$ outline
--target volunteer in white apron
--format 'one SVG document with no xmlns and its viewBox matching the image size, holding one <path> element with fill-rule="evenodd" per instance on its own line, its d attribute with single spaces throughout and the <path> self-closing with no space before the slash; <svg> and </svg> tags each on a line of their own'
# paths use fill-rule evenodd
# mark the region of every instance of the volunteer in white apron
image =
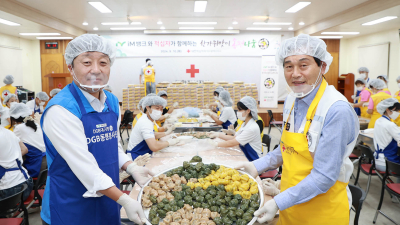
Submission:
<svg viewBox="0 0 400 225">
<path fill-rule="evenodd" d="M 303 34 L 295 37 L 283 41 L 276 54 L 277 65 L 282 67 L 286 81 L 291 90 L 285 101 L 283 119 L 284 125 L 279 147 L 258 160 L 238 165 L 237 168 L 243 168 L 253 176 L 256 177 L 265 171 L 275 169 L 282 165 L 283 169 L 280 187 L 282 191 L 254 213 L 260 223 L 273 220 L 278 210 L 280 210 L 278 225 L 299 224 L 349 225 L 349 211 L 352 205 L 351 193 L 347 186 L 353 170 L 353 165 L 349 157 L 355 146 L 359 130 L 359 123 L 356 113 L 343 95 L 336 90 L 334 86 L 328 86 L 323 76 L 328 71 L 333 57 L 326 51 L 327 47 L 323 40 Z"/>
<path fill-rule="evenodd" d="M 36 94 L 36 98 L 27 102 L 26 105 L 30 108 L 31 108 L 33 115 L 36 113 L 42 114 L 44 111 L 44 107 L 43 107 L 48 100 L 49 100 L 49 97 L 46 92 L 40 92 Z"/>
<path fill-rule="evenodd" d="M 219 96 L 220 92 L 224 91 L 225 89 L 221 86 L 220 86 L 216 88 L 213 95 L 214 95 L 215 102 L 210 104 L 206 104 L 205 108 L 214 109 L 219 117 L 223 109 L 223 107 L 219 101 Z"/>
<path fill-rule="evenodd" d="M 3 109 L 1 115 L 1 126 L 7 128 L 5 129 L 9 129 L 10 127 L 11 122 L 10 117 L 9 110 L 13 102 L 17 102 L 18 98 L 17 95 L 13 94 L 10 94 L 5 97 L 3 102 L 4 104 Z"/>
<path fill-rule="evenodd" d="M 214 120 L 217 125 L 222 125 L 223 129 L 228 129 L 229 125 L 234 125 L 237 120 L 235 113 L 232 107 L 233 103 L 233 102 L 228 91 L 221 91 L 221 92 L 218 99 L 221 104 L 223 108 L 223 110 L 219 116 L 213 113 L 209 109 L 203 110 L 204 114 L 204 115 L 208 115 Z"/>
</svg>

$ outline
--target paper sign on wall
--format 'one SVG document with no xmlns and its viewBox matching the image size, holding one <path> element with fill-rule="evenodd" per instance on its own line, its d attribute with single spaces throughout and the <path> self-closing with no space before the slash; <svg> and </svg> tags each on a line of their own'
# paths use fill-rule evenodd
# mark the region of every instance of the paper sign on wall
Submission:
<svg viewBox="0 0 400 225">
<path fill-rule="evenodd" d="M 278 108 L 278 84 L 279 78 L 278 67 L 275 61 L 275 56 L 262 56 L 262 62 L 260 88 L 260 107 L 265 108 Z"/>
</svg>

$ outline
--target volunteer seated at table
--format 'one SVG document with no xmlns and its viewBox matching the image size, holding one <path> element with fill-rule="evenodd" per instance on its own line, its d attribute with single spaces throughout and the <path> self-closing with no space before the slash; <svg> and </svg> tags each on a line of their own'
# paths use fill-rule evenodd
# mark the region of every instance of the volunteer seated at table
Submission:
<svg viewBox="0 0 400 225">
<path fill-rule="evenodd" d="M 308 224 L 349 225 L 349 213 L 352 203 L 352 197 L 347 185 L 353 170 L 353 165 L 349 157 L 355 146 L 359 130 L 359 122 L 356 114 L 345 97 L 332 86 L 328 86 L 323 74 L 327 73 L 333 58 L 326 49 L 327 47 L 323 40 L 304 34 L 283 41 L 276 54 L 277 65 L 283 68 L 285 79 L 291 91 L 285 100 L 283 114 L 284 127 L 279 147 L 258 160 L 240 164 L 236 168 L 243 168 L 254 177 L 268 170 L 273 170 L 283 165 L 281 184 L 281 192 L 254 213 L 260 223 L 272 220 L 280 209 L 278 224 Z"/>
<path fill-rule="evenodd" d="M 385 82 L 385 88 L 383 90 L 384 92 L 390 95 L 391 95 L 391 93 L 389 89 L 387 88 L 388 80 L 387 75 L 380 75 L 376 78 L 379 79 Z"/>
<path fill-rule="evenodd" d="M 24 184 L 28 184 L 28 188 L 23 192 L 23 199 L 26 200 L 29 196 L 33 188 L 33 180 L 29 175 L 27 171 L 22 165 L 23 161 L 22 156 L 27 154 L 28 150 L 25 146 L 14 133 L 0 126 L 0 138 L 1 142 L 0 161 L 0 200 L 7 198 L 19 192 Z"/>
<path fill-rule="evenodd" d="M 147 153 L 152 154 L 152 152 L 156 152 L 170 146 L 178 144 L 178 139 L 170 139 L 167 141 L 158 141 L 155 139 L 159 139 L 173 132 L 173 129 L 170 129 L 165 132 L 154 132 L 154 121 L 158 120 L 161 116 L 163 108 L 166 106 L 167 102 L 162 98 L 158 96 L 146 96 L 143 101 L 142 108 L 144 109 L 144 113 L 137 122 L 135 126 L 132 130 L 129 141 L 127 150 L 127 154 L 131 156 L 132 160 L 135 160 L 137 156 L 143 155 Z"/>
<path fill-rule="evenodd" d="M 155 74 L 156 74 L 155 70 L 151 61 L 147 61 L 147 67 L 143 68 L 144 79 L 144 83 L 145 95 L 147 95 L 150 93 L 156 93 L 155 82 Z"/>
<path fill-rule="evenodd" d="M 28 153 L 25 155 L 25 159 L 23 165 L 27 169 L 30 176 L 34 178 L 38 177 L 42 164 L 43 158 L 46 154 L 46 148 L 44 143 L 42 130 L 40 126 L 34 122 L 34 120 L 31 116 L 31 112 L 30 108 L 23 103 L 13 103 L 10 109 L 11 126 L 13 127 L 14 133 L 25 145 L 28 149 Z"/>
<path fill-rule="evenodd" d="M 218 137 L 226 141 L 223 142 L 215 142 L 210 139 L 210 144 L 216 147 L 231 147 L 239 145 L 239 146 L 249 161 L 253 161 L 257 159 L 261 156 L 262 152 L 262 144 L 260 136 L 260 129 L 258 125 L 255 120 L 259 119 L 258 118 L 257 109 L 257 103 L 255 99 L 251 97 L 247 96 L 240 100 L 237 104 L 238 109 L 237 114 L 238 119 L 244 121 L 239 131 L 233 136 L 227 135 L 221 132 L 215 132 L 211 133 L 210 138 L 216 138 Z"/>
<path fill-rule="evenodd" d="M 207 108 L 214 110 L 215 107 L 215 111 L 219 117 L 223 109 L 223 107 L 219 101 L 219 96 L 220 92 L 224 91 L 224 88 L 221 86 L 220 86 L 215 89 L 214 94 L 215 102 L 210 104 L 206 105 L 206 109 Z"/>
<path fill-rule="evenodd" d="M 385 89 L 385 82 L 379 79 L 372 79 L 369 84 L 371 90 L 373 94 L 371 96 L 369 100 L 368 106 L 367 113 L 371 115 L 371 117 L 370 121 L 368 125 L 368 129 L 370 128 L 374 128 L 376 120 L 381 117 L 381 113 L 380 115 L 376 108 L 376 107 L 378 103 L 386 99 L 391 98 L 391 96 L 383 91 L 384 87 Z"/>
<path fill-rule="evenodd" d="M 372 116 L 371 115 L 367 113 L 368 105 L 371 94 L 371 92 L 366 86 L 365 80 L 360 78 L 358 78 L 355 82 L 356 87 L 357 91 L 360 91 L 359 97 L 353 105 L 353 106 L 356 110 L 357 108 L 362 110 L 360 116 L 362 117 L 369 118 Z"/>
<path fill-rule="evenodd" d="M 56 88 L 50 91 L 50 97 L 53 97 L 51 98 L 55 97 L 55 95 L 59 93 L 61 90 L 61 89 Z"/>
<path fill-rule="evenodd" d="M 11 94 L 19 95 L 17 93 L 17 88 L 14 86 L 11 85 L 14 83 L 14 77 L 11 75 L 6 75 L 3 81 L 5 85 L 5 86 L 0 87 L 0 93 L 1 103 L 4 104 L 6 104 L 3 101 L 5 97 Z"/>
<path fill-rule="evenodd" d="M 370 80 L 368 77 L 369 71 L 370 70 L 366 67 L 360 67 L 358 70 L 359 75 L 359 79 L 360 79 L 364 80 L 367 88 L 368 88 L 368 84 Z M 359 96 L 361 92 L 362 91 L 357 90 L 356 91 L 355 95 L 351 95 L 352 99 L 357 100 L 359 100 Z M 361 117 L 361 113 L 360 108 L 354 108 L 354 109 L 359 117 L 360 115 Z M 357 101 L 354 101 L 354 103 L 357 103 Z"/>
<path fill-rule="evenodd" d="M 159 126 L 161 127 L 162 123 L 164 123 L 166 118 L 167 119 L 168 119 L 174 110 L 174 109 L 178 107 L 179 103 L 178 102 L 174 102 L 172 107 L 165 107 L 163 110 L 161 118 L 157 121 L 156 121 Z M 157 93 L 157 97 L 158 96 L 164 99 L 168 102 L 168 96 L 166 91 L 161 91 Z"/>
<path fill-rule="evenodd" d="M 70 41 L 65 50 L 65 60 L 74 81 L 68 85 L 49 102 L 42 116 L 41 123 L 46 149 L 46 156 L 48 164 L 48 175 L 41 214 L 42 224 L 72 224 L 76 225 L 99 224 L 120 224 L 120 205 L 126 210 L 129 219 L 138 224 L 145 224 L 145 217 L 140 203 L 130 197 L 119 190 L 119 171 L 124 170 L 133 177 L 139 185 L 144 185 L 153 174 L 150 170 L 135 163 L 126 155 L 120 143 L 119 128 L 121 120 L 118 98 L 110 93 L 101 89 L 109 82 L 110 68 L 116 57 L 116 46 L 104 38 L 95 34 L 83 34 Z"/>
<path fill-rule="evenodd" d="M 36 94 L 36 98 L 27 102 L 26 104 L 32 111 L 32 116 L 36 113 L 43 114 L 44 111 L 44 107 L 43 107 L 45 104 L 49 99 L 49 97 L 46 92 L 40 92 Z"/>
<path fill-rule="evenodd" d="M 389 98 L 382 101 L 376 107 L 378 111 L 382 116 L 376 122 L 374 129 L 374 142 L 376 161 L 376 168 L 381 171 L 386 171 L 385 157 L 390 161 L 400 164 L 400 156 L 397 155 L 398 151 L 398 145 L 400 142 L 400 130 L 398 126 L 390 119 L 395 120 L 399 117 L 400 111 L 400 104 L 397 99 L 393 98 Z"/>
<path fill-rule="evenodd" d="M 10 108 L 12 103 L 17 102 L 18 98 L 17 95 L 13 94 L 9 94 L 4 98 L 3 102 L 4 104 L 3 109 L 1 115 L 1 126 L 7 128 L 5 129 L 9 129 L 11 126 L 10 127 L 11 122 L 9 112 L 9 108 Z"/>
<path fill-rule="evenodd" d="M 219 95 L 219 101 L 221 104 L 223 108 L 223 110 L 220 116 L 219 117 L 215 114 L 213 113 L 209 110 L 204 110 L 204 115 L 208 115 L 214 120 L 217 125 L 222 125 L 223 129 L 228 129 L 228 128 L 231 124 L 235 124 L 237 120 L 235 113 L 232 107 L 233 103 L 231 98 L 229 92 L 225 91 L 222 91 Z"/>
</svg>

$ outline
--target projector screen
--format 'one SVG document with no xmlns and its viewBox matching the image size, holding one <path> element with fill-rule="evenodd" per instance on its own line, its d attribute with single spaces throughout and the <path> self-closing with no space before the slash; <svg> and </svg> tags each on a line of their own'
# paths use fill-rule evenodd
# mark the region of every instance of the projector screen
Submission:
<svg viewBox="0 0 400 225">
<path fill-rule="evenodd" d="M 359 67 L 367 67 L 369 70 L 369 78 L 374 79 L 380 75 L 385 75 L 389 76 L 388 72 L 389 64 L 389 48 L 390 42 L 385 42 L 387 43 L 382 43 L 370 45 L 360 46 L 358 48 L 358 63 Z"/>
<path fill-rule="evenodd" d="M 23 84 L 22 60 L 22 50 L 20 49 L 9 48 L 0 46 L 0 86 L 4 86 L 3 80 L 6 75 L 13 75 L 14 77 L 14 81 L 13 86 L 22 86 Z"/>
</svg>

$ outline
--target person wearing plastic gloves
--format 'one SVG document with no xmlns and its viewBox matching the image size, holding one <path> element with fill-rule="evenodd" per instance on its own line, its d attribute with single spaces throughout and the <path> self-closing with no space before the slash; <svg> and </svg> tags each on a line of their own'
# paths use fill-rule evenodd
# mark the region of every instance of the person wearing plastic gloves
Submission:
<svg viewBox="0 0 400 225">
<path fill-rule="evenodd" d="M 148 96 L 158 96 L 154 93 L 150 93 L 150 94 L 140 100 L 138 105 L 137 108 L 141 111 L 139 112 L 141 113 L 137 114 L 132 123 L 131 129 L 133 130 L 133 129 L 137 122 L 141 117 L 143 115 L 143 111 L 142 106 L 144 99 Z M 154 121 L 154 131 L 155 133 L 159 132 L 163 132 L 167 131 L 167 125 L 165 124 L 161 128 L 157 123 L 157 121 Z"/>
<path fill-rule="evenodd" d="M 11 94 L 13 94 L 17 95 L 17 88 L 14 86 L 11 85 L 14 83 L 14 77 L 11 75 L 6 75 L 3 81 L 5 85 L 5 86 L 0 87 L 1 100 L 2 104 L 6 104 L 3 101 L 5 97 L 6 97 Z"/>
<path fill-rule="evenodd" d="M 15 135 L 23 142 L 28 149 L 28 153 L 25 155 L 25 159 L 23 165 L 28 171 L 29 175 L 34 178 L 38 177 L 40 170 L 42 166 L 43 158 L 46 154 L 46 148 L 44 143 L 42 130 L 40 126 L 34 122 L 34 119 L 30 116 L 31 114 L 30 108 L 23 103 L 16 103 L 11 106 L 10 111 L 11 124 L 13 127 Z"/>
<path fill-rule="evenodd" d="M 359 74 L 359 78 L 358 79 L 364 80 L 366 84 L 367 88 L 368 91 L 368 84 L 370 79 L 368 78 L 369 70 L 368 68 L 364 67 L 360 67 L 358 70 Z M 356 90 L 356 94 L 351 96 L 353 100 L 354 99 L 355 100 L 354 103 L 358 103 L 360 101 L 356 101 L 359 100 L 359 96 L 361 92 L 362 91 Z M 354 108 L 354 109 L 359 117 L 361 115 L 361 111 L 360 108 Z"/>
<path fill-rule="evenodd" d="M 43 114 L 44 110 L 44 107 L 43 107 L 45 104 L 49 99 L 49 97 L 46 92 L 40 92 L 36 94 L 36 98 L 27 102 L 26 104 L 32 111 L 32 115 L 34 115 L 36 113 Z"/>
<path fill-rule="evenodd" d="M 381 117 L 381 113 L 380 115 L 376 108 L 378 104 L 378 103 L 386 99 L 391 98 L 391 95 L 388 94 L 383 91 L 384 87 L 385 89 L 385 82 L 379 79 L 372 79 L 369 84 L 370 85 L 370 89 L 373 93 L 369 100 L 368 106 L 367 113 L 371 115 L 371 117 L 370 121 L 368 125 L 368 129 L 373 128 L 374 128 L 376 120 Z"/>
<path fill-rule="evenodd" d="M 387 88 L 388 86 L 387 87 L 388 80 L 387 75 L 380 75 L 376 78 L 379 79 L 385 82 L 385 88 L 383 90 L 384 92 L 390 95 L 391 95 L 391 93 L 389 89 Z"/>
<path fill-rule="evenodd" d="M 238 109 L 237 114 L 237 118 L 244 122 L 239 131 L 233 136 L 227 135 L 221 132 L 215 132 L 211 133 L 210 138 L 220 138 L 226 141 L 222 142 L 216 142 L 209 140 L 210 144 L 216 147 L 231 147 L 239 145 L 239 146 L 249 161 L 253 161 L 259 158 L 262 154 L 262 144 L 260 136 L 260 130 L 258 125 L 255 121 L 258 119 L 257 108 L 257 102 L 252 97 L 246 96 L 240 100 L 237 104 Z M 226 112 L 224 109 L 224 115 Z"/>
<path fill-rule="evenodd" d="M 214 97 L 216 101 L 213 103 L 206 105 L 206 108 L 213 109 L 215 106 L 216 108 L 216 112 L 219 117 L 223 109 L 223 107 L 219 101 L 219 95 L 223 90 L 224 92 L 224 88 L 221 86 L 220 86 L 216 88 L 214 92 Z"/>
<path fill-rule="evenodd" d="M 175 110 L 174 109 L 178 107 L 179 103 L 178 102 L 174 102 L 172 107 L 165 107 L 163 110 L 162 115 L 160 119 L 156 121 L 157 124 L 160 128 L 162 125 L 162 123 L 164 123 L 166 119 L 170 118 L 171 113 Z M 158 96 L 164 99 L 168 102 L 168 96 L 166 91 L 161 91 L 157 93 L 157 97 Z"/>
<path fill-rule="evenodd" d="M 280 210 L 278 225 L 293 224 L 349 225 L 349 213 L 352 203 L 351 193 L 347 186 L 353 170 L 353 165 L 349 157 L 355 146 L 359 131 L 359 124 L 357 116 L 347 99 L 332 86 L 328 86 L 323 74 L 327 73 L 333 58 L 326 50 L 327 46 L 322 39 L 303 34 L 300 35 L 283 41 L 276 54 L 276 61 L 278 66 L 282 67 L 287 84 L 291 90 L 284 103 L 283 117 L 284 125 L 279 147 L 257 160 L 238 165 L 236 169 L 243 168 L 254 177 L 268 170 L 272 170 L 282 166 L 281 191 L 272 199 L 268 201 L 258 210 L 254 213 L 260 223 L 273 220 L 278 210 Z"/>
<path fill-rule="evenodd" d="M 147 65 L 144 69 L 143 67 L 144 81 L 145 96 L 151 93 L 156 93 L 155 82 L 155 70 L 151 61 L 147 61 Z"/>
<path fill-rule="evenodd" d="M 162 98 L 158 96 L 146 96 L 143 101 L 142 107 L 144 110 L 144 114 L 140 118 L 132 130 L 129 141 L 127 150 L 127 154 L 131 156 L 132 160 L 135 160 L 138 156 L 143 155 L 147 153 L 152 154 L 152 152 L 156 152 L 169 146 L 175 145 L 179 142 L 178 139 L 170 139 L 167 141 L 159 141 L 155 140 L 161 138 L 172 133 L 174 128 L 173 127 L 169 128 L 166 132 L 154 132 L 154 121 L 157 121 L 161 116 L 163 108 L 166 106 L 167 102 Z"/>
<path fill-rule="evenodd" d="M 61 89 L 56 88 L 50 91 L 50 97 L 53 97 L 51 98 L 55 97 L 55 95 L 59 93 L 61 90 Z"/>
<path fill-rule="evenodd" d="M 390 120 L 395 120 L 399 117 L 400 111 L 400 104 L 397 99 L 393 98 L 389 98 L 382 101 L 376 106 L 377 110 L 382 116 L 376 122 L 374 129 L 374 138 L 375 154 L 376 158 L 375 162 L 376 164 L 376 168 L 381 171 L 386 171 L 385 157 L 390 161 L 400 164 L 400 156 L 396 153 L 398 153 L 398 146 L 400 142 L 400 130 L 398 126 Z"/>
<path fill-rule="evenodd" d="M 15 102 L 17 102 L 18 98 L 17 95 L 13 94 L 6 95 L 3 101 L 4 104 L 1 116 L 1 126 L 7 128 L 5 129 L 9 129 L 11 126 L 10 127 L 11 122 L 9 112 L 9 108 L 10 108 L 12 103 Z"/>
<path fill-rule="evenodd" d="M 110 76 L 110 68 L 115 60 L 117 47 L 108 40 L 95 34 L 83 34 L 70 41 L 65 50 L 65 60 L 73 80 L 48 103 L 41 119 L 41 125 L 46 148 L 46 156 L 48 164 L 48 175 L 41 213 L 42 223 L 55 225 L 62 224 L 120 224 L 120 205 L 124 208 L 129 219 L 138 224 L 145 224 L 145 216 L 141 204 L 119 190 L 119 171 L 124 170 L 130 174 L 139 185 L 144 185 L 154 174 L 150 170 L 135 163 L 125 153 L 120 143 L 119 128 L 121 120 L 121 114 L 118 100 L 116 96 L 102 89 L 108 84 Z"/>
<path fill-rule="evenodd" d="M 371 117 L 371 115 L 367 113 L 368 105 L 371 94 L 371 92 L 366 86 L 365 80 L 360 78 L 358 78 L 355 82 L 356 88 L 357 86 L 357 91 L 360 91 L 359 98 L 357 99 L 353 105 L 353 106 L 356 110 L 357 108 L 361 110 L 360 112 L 361 112 L 360 116 L 362 117 L 369 118 Z"/>
<path fill-rule="evenodd" d="M 222 125 L 223 129 L 228 129 L 229 126 L 234 124 L 237 120 L 235 113 L 232 107 L 233 103 L 231 98 L 229 92 L 225 91 L 221 91 L 219 95 L 219 101 L 221 104 L 223 108 L 223 110 L 219 118 L 218 117 L 217 115 L 213 113 L 209 110 L 204 110 L 204 114 L 209 116 L 215 121 L 217 125 Z"/>
<path fill-rule="evenodd" d="M 23 193 L 23 200 L 25 201 L 29 196 L 33 188 L 33 179 L 29 175 L 25 168 L 22 167 L 23 160 L 22 156 L 26 154 L 28 150 L 24 144 L 19 139 L 14 133 L 0 126 L 0 138 L 1 142 L 0 161 L 0 200 L 10 197 L 19 192 L 24 184 L 28 185 L 27 189 Z"/>
</svg>

